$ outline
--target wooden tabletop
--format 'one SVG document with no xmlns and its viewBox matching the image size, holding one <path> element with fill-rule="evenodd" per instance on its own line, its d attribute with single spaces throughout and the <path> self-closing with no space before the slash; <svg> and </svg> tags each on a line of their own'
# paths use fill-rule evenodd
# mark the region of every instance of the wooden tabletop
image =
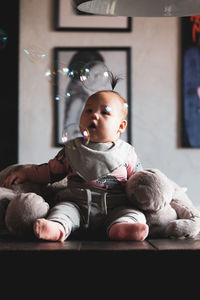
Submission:
<svg viewBox="0 0 200 300">
<path fill-rule="evenodd" d="M 107 252 L 111 251 L 115 252 L 122 251 L 120 252 L 141 251 L 158 251 L 185 250 L 190 251 L 194 250 L 200 252 L 200 239 L 147 239 L 143 242 L 129 241 L 120 241 L 98 240 L 86 240 L 88 239 L 80 240 L 68 240 L 64 242 L 53 242 L 34 240 L 22 240 L 14 238 L 10 236 L 0 236 L 0 254 L 5 251 L 13 252 L 18 251 L 25 252 L 30 251 L 34 252 L 51 251 L 79 252 L 84 251 L 99 251 Z"/>
<path fill-rule="evenodd" d="M 0 256 L 1 270 L 4 263 L 4 272 L 10 269 L 15 270 L 24 269 L 25 273 L 37 268 L 44 270 L 52 267 L 59 272 L 60 268 L 66 268 L 77 277 L 77 270 L 90 270 L 91 273 L 101 269 L 103 273 L 109 266 L 109 270 L 117 274 L 119 267 L 124 274 L 129 269 L 133 268 L 139 272 L 144 269 L 145 271 L 159 269 L 156 273 L 159 274 L 165 270 L 176 272 L 181 272 L 182 268 L 192 270 L 187 274 L 191 274 L 193 267 L 200 269 L 200 239 L 148 239 L 142 242 L 127 241 L 91 240 L 84 239 L 84 240 L 76 239 L 63 242 L 51 242 L 35 240 L 22 240 L 16 239 L 10 236 L 0 236 Z"/>
</svg>

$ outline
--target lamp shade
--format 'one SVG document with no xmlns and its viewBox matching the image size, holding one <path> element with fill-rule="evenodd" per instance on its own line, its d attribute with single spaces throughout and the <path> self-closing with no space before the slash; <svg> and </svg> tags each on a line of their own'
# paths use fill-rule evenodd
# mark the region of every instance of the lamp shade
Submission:
<svg viewBox="0 0 200 300">
<path fill-rule="evenodd" d="M 79 11 L 90 13 L 97 15 L 119 16 L 148 17 L 179 17 L 195 15 L 200 15 L 200 0 L 96 0 L 84 1 L 82 0 L 77 7 Z"/>
</svg>

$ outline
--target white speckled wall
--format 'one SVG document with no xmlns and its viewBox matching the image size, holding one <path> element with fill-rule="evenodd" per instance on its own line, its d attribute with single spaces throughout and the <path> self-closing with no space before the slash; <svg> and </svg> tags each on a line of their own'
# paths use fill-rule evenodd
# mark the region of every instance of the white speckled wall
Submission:
<svg viewBox="0 0 200 300">
<path fill-rule="evenodd" d="M 200 178 L 200 149 L 183 149 L 178 146 L 179 134 L 180 77 L 179 18 L 134 18 L 133 23 L 133 31 L 129 33 L 107 33 L 71 32 L 57 32 L 53 30 L 53 1 L 47 0 L 21 0 L 20 39 L 20 79 L 19 102 L 19 163 L 26 163 L 30 162 L 37 163 L 46 162 L 61 149 L 53 147 L 53 87 L 43 75 L 52 61 L 52 48 L 62 46 L 66 47 L 79 46 L 128 46 L 132 48 L 132 128 L 135 148 L 145 168 L 158 168 L 179 184 L 188 187 L 188 194 L 196 205 L 200 208 L 200 190 L 199 186 Z M 30 63 L 23 51 L 29 44 L 45 48 L 47 56 L 41 64 Z"/>
</svg>

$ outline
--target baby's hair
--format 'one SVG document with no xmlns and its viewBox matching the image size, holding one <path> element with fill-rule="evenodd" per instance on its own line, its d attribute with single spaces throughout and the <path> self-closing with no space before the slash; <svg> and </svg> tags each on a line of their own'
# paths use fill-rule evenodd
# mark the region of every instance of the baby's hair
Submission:
<svg viewBox="0 0 200 300">
<path fill-rule="evenodd" d="M 109 72 L 110 83 L 112 88 L 112 92 L 114 90 L 117 84 L 121 79 L 121 78 L 116 75 L 115 75 L 111 72 Z"/>
</svg>

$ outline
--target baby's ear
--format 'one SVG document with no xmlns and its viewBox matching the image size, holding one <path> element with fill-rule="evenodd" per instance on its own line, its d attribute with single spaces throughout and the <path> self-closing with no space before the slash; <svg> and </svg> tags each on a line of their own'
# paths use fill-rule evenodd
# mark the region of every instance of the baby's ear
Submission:
<svg viewBox="0 0 200 300">
<path fill-rule="evenodd" d="M 119 131 L 121 133 L 123 133 L 125 130 L 127 126 L 127 121 L 125 120 L 123 120 L 120 125 L 119 128 L 118 132 Z"/>
</svg>

